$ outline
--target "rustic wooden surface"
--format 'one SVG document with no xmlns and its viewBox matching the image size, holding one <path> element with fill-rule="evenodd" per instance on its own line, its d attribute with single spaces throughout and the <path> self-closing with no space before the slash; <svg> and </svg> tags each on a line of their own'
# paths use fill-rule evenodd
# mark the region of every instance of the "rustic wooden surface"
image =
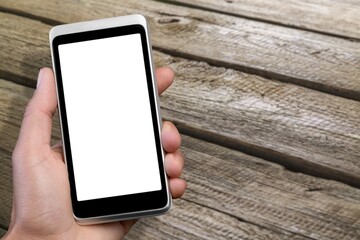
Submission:
<svg viewBox="0 0 360 240">
<path fill-rule="evenodd" d="M 186 159 L 184 177 L 190 184 L 182 200 L 176 200 L 171 213 L 160 217 L 141 219 L 126 239 L 356 239 L 360 238 L 360 143 L 360 47 L 356 1 L 343 1 L 337 5 L 326 0 L 314 3 L 317 7 L 310 10 L 299 1 L 281 2 L 283 9 L 279 17 L 278 0 L 270 6 L 264 1 L 229 1 L 232 5 L 212 0 L 205 6 L 203 1 L 180 1 L 175 5 L 153 1 L 45 1 L 8 1 L 0 0 L 0 79 L 0 145 L 0 234 L 4 234 L 8 226 L 12 200 L 11 179 L 11 153 L 16 140 L 25 105 L 32 94 L 38 69 L 42 66 L 51 66 L 47 32 L 55 24 L 135 13 L 142 13 L 150 19 L 156 64 L 172 66 L 176 73 L 176 83 L 160 98 L 164 118 L 174 121 L 184 135 L 182 149 Z M 310 16 L 318 9 L 326 9 L 330 14 L 319 11 L 318 22 L 311 17 L 299 19 L 291 13 L 294 9 Z M 345 9 L 349 12 L 344 19 L 334 13 L 336 9 Z M 55 121 L 53 139 L 59 139 L 58 121 Z M 237 9 L 253 9 L 246 15 Z M 189 3 L 201 9 L 189 7 Z"/>
</svg>

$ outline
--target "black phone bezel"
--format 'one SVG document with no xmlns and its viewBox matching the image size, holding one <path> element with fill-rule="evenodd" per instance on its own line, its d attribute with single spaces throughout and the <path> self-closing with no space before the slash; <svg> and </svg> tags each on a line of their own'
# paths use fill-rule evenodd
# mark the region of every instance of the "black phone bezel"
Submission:
<svg viewBox="0 0 360 240">
<path fill-rule="evenodd" d="M 146 31 L 142 25 L 138 24 L 116 27 L 83 32 L 79 32 L 57 36 L 53 39 L 52 44 L 54 64 L 56 74 L 58 97 L 58 104 L 59 104 L 63 138 L 66 156 L 66 160 L 68 171 L 72 204 L 74 215 L 78 218 L 89 218 L 138 212 L 148 211 L 165 208 L 169 203 L 169 197 L 166 182 L 166 177 L 163 164 L 162 148 L 159 133 L 159 122 L 157 114 L 156 99 L 154 98 L 155 92 L 153 81 L 149 52 L 147 41 Z M 151 109 L 152 119 L 158 159 L 158 163 L 161 182 L 161 190 L 127 195 L 81 201 L 77 201 L 76 190 L 71 151 L 71 145 L 69 135 L 66 111 L 66 106 L 64 96 L 58 46 L 62 44 L 72 43 L 85 41 L 134 34 L 138 33 L 141 37 L 142 47 L 147 81 L 148 93 Z"/>
</svg>

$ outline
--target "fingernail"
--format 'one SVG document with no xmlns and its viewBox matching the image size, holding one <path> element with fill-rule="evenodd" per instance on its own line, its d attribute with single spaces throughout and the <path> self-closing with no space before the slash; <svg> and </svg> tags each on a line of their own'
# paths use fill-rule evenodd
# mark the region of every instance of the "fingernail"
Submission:
<svg viewBox="0 0 360 240">
<path fill-rule="evenodd" d="M 37 85 L 36 88 L 40 88 L 39 87 L 42 81 L 43 77 L 43 69 L 40 69 L 39 72 L 37 81 Z"/>
</svg>

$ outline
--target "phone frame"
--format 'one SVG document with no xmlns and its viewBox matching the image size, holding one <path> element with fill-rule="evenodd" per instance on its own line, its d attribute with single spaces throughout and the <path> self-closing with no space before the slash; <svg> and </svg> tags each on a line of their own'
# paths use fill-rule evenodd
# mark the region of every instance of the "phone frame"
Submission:
<svg viewBox="0 0 360 240">
<path fill-rule="evenodd" d="M 138 218 L 145 216 L 150 216 L 162 214 L 166 212 L 170 209 L 172 203 L 166 174 L 164 166 L 164 153 L 161 143 L 161 132 L 162 124 L 158 94 L 152 57 L 152 49 L 149 37 L 149 31 L 146 19 L 140 14 L 131 15 L 98 20 L 61 25 L 53 27 L 50 31 L 49 36 L 53 67 L 55 75 L 57 96 L 64 157 L 68 171 L 73 212 L 74 218 L 81 224 L 92 224 Z M 162 189 L 159 191 L 141 193 L 83 201 L 77 201 L 74 174 L 72 161 L 70 140 L 67 123 L 66 110 L 62 81 L 58 46 L 62 44 L 112 37 L 131 34 L 140 32 L 143 51 L 149 96 L 157 151 L 160 176 Z"/>
</svg>

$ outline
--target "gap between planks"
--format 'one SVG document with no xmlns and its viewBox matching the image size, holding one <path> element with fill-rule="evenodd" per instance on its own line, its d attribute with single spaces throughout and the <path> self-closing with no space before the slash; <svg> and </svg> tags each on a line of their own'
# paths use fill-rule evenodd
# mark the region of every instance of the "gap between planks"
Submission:
<svg viewBox="0 0 360 240">
<path fill-rule="evenodd" d="M 7 13 L 34 20 L 50 25 L 54 26 L 63 24 L 62 22 L 53 20 L 53 19 L 48 18 L 40 16 L 16 9 L 4 7 L 5 6 L 0 5 L 0 12 Z"/>
<path fill-rule="evenodd" d="M 33 79 L 29 78 L 28 78 L 24 76 L 17 75 L 13 73 L 0 69 L 0 78 L 5 79 L 8 81 L 28 87 L 33 88 L 37 87 L 36 86 L 36 82 Z"/>
</svg>

